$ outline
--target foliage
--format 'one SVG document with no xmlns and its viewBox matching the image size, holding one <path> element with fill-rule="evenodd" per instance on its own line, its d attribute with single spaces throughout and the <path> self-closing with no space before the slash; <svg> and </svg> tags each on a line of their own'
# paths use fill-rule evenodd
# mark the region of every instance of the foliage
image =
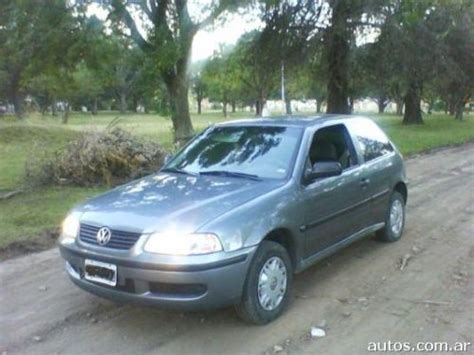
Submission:
<svg viewBox="0 0 474 355">
<path fill-rule="evenodd" d="M 223 50 L 221 53 L 216 53 L 207 63 L 202 72 L 202 84 L 206 89 L 207 94 L 210 100 L 220 102 L 222 103 L 224 116 L 227 117 L 227 104 L 230 102 L 234 102 L 239 99 L 242 91 L 241 83 L 239 79 L 240 69 L 236 61 L 236 57 Z"/>
<path fill-rule="evenodd" d="M 158 0 L 130 3 L 120 0 L 111 0 L 113 10 L 110 16 L 118 26 L 123 25 L 127 27 L 131 37 L 147 56 L 154 59 L 156 74 L 160 75 L 167 89 L 170 102 L 171 117 L 173 124 L 175 139 L 178 143 L 183 143 L 193 135 L 193 126 L 190 119 L 188 97 L 189 86 L 188 69 L 193 39 L 198 31 L 210 25 L 226 11 L 235 9 L 246 2 L 231 0 L 212 1 L 209 5 L 197 4 L 202 8 L 196 9 L 195 16 L 191 15 L 188 8 L 188 1 L 176 0 L 172 1 Z M 139 14 L 140 22 L 144 24 L 147 36 L 143 36 L 139 29 L 140 24 L 136 22 L 132 15 L 133 11 Z"/>
<path fill-rule="evenodd" d="M 35 77 L 38 73 L 59 70 L 67 71 L 80 55 L 80 33 L 79 28 L 81 17 L 75 17 L 62 0 L 54 0 L 48 1 L 44 0 L 32 1 L 22 0 L 18 1 L 7 0 L 1 2 L 0 13 L 2 14 L 0 22 L 0 71 L 6 78 L 0 87 L 1 91 L 0 97 L 7 97 L 15 107 L 15 111 L 20 117 L 23 113 L 23 99 L 26 94 L 26 87 L 30 78 Z"/>
<path fill-rule="evenodd" d="M 166 152 L 157 144 L 138 140 L 122 129 L 116 127 L 100 132 L 85 132 L 71 142 L 62 150 L 55 152 L 52 156 L 46 155 L 35 155 L 26 163 L 26 180 L 35 185 L 72 185 L 79 186 L 114 185 L 149 174 L 157 170 L 163 163 Z"/>
</svg>

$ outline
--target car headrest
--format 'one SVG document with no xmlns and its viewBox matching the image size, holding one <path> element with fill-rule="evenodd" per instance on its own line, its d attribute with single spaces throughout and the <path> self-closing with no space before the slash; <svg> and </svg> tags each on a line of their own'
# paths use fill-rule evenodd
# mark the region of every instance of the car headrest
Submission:
<svg viewBox="0 0 474 355">
<path fill-rule="evenodd" d="M 312 154 L 313 160 L 313 162 L 322 161 L 336 161 L 338 160 L 338 156 L 337 151 L 335 144 L 330 141 L 326 140 L 318 140 L 314 148 L 314 153 Z"/>
</svg>

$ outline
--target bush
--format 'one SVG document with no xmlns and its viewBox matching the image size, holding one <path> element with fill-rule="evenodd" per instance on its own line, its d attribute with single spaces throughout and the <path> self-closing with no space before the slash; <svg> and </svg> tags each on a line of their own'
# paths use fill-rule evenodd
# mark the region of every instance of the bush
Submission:
<svg viewBox="0 0 474 355">
<path fill-rule="evenodd" d="M 34 185 L 55 185 L 53 184 L 84 186 L 106 185 L 110 186 L 122 183 L 155 172 L 162 166 L 166 152 L 159 144 L 139 140 L 126 131 L 116 127 L 102 132 L 87 132 L 80 134 L 78 138 L 72 141 L 63 149 L 52 154 L 35 152 L 26 164 L 26 181 Z"/>
</svg>

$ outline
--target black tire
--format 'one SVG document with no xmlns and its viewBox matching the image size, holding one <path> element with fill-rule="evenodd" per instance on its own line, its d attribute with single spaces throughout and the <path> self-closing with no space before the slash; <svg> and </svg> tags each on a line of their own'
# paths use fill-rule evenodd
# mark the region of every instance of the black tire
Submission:
<svg viewBox="0 0 474 355">
<path fill-rule="evenodd" d="M 385 242 L 396 242 L 402 237 L 404 229 L 405 223 L 405 202 L 404 198 L 398 191 L 394 191 L 391 195 L 386 214 L 385 219 L 385 227 L 376 232 L 376 236 L 378 240 Z M 391 223 L 391 214 L 392 206 L 398 202 L 400 207 L 401 204 L 402 212 L 402 220 L 401 218 L 402 223 L 400 231 L 397 234 L 393 231 Z"/>
<path fill-rule="evenodd" d="M 290 258 L 286 249 L 281 245 L 275 242 L 269 241 L 263 241 L 257 250 L 250 265 L 243 291 L 242 299 L 240 304 L 236 306 L 237 313 L 244 321 L 255 324 L 261 325 L 269 323 L 280 316 L 289 303 L 292 286 L 293 270 Z M 260 273 L 266 262 L 273 257 L 279 257 L 284 264 L 286 269 L 286 290 L 280 303 L 275 309 L 271 310 L 264 309 L 259 300 L 258 293 L 258 284 Z"/>
</svg>

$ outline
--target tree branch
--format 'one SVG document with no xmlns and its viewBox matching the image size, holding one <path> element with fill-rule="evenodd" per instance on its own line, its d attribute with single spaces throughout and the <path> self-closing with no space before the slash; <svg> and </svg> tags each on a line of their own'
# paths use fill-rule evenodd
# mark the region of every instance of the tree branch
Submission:
<svg viewBox="0 0 474 355">
<path fill-rule="evenodd" d="M 121 17 L 122 20 L 124 20 L 126 25 L 129 29 L 131 33 L 131 37 L 135 42 L 143 51 L 147 51 L 153 48 L 143 37 L 140 33 L 135 22 L 132 17 L 128 10 L 126 9 L 126 5 L 120 0 L 112 0 L 111 4 L 117 15 Z"/>
<path fill-rule="evenodd" d="M 204 28 L 210 25 L 226 10 L 227 6 L 225 5 L 225 1 L 220 0 L 218 5 L 214 8 L 207 18 L 196 24 L 196 31 L 200 29 Z"/>
</svg>

